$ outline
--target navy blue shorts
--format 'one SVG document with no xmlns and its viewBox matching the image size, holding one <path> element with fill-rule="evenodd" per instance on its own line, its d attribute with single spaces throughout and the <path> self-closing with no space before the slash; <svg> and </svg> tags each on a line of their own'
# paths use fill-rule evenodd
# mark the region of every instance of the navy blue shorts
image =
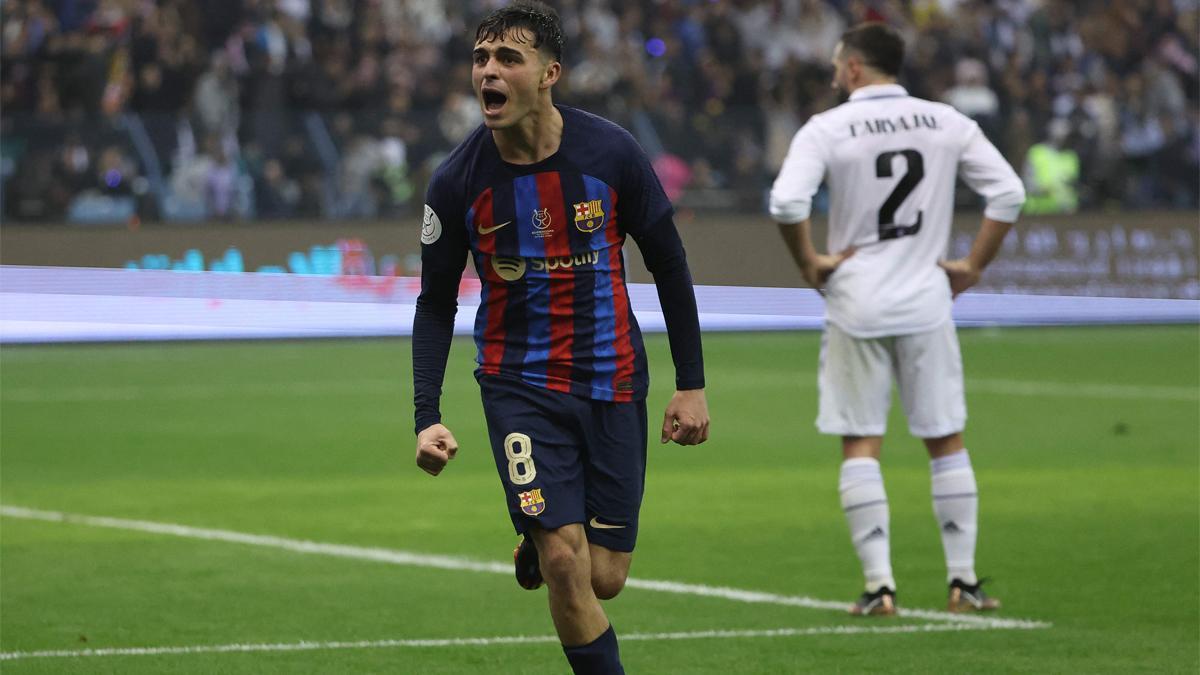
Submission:
<svg viewBox="0 0 1200 675">
<path fill-rule="evenodd" d="M 647 418 L 645 401 L 619 402 L 597 401 L 545 389 L 519 381 L 495 376 L 481 376 L 479 380 L 492 449 L 514 526 L 520 534 L 534 527 L 553 529 L 572 523 L 583 523 L 588 541 L 615 551 L 633 551 L 638 527 L 638 516 L 644 488 L 647 445 Z"/>
</svg>

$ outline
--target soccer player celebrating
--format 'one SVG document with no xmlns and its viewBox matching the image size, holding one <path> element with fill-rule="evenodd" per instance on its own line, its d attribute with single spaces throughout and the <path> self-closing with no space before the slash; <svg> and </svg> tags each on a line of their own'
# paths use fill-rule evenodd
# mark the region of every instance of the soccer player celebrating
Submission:
<svg viewBox="0 0 1200 675">
<path fill-rule="evenodd" d="M 685 253 L 672 219 L 673 210 L 644 153 L 629 133 L 602 118 L 552 102 L 551 89 L 560 77 L 563 36 L 557 14 L 541 2 L 519 2 L 489 14 L 476 29 L 471 80 L 485 122 L 453 151 L 430 179 L 422 231 L 422 285 L 412 332 L 418 467 L 437 476 L 459 449 L 453 434 L 441 422 L 439 402 L 457 306 L 457 292 L 468 253 L 481 281 L 481 301 L 475 323 L 478 378 L 492 447 L 513 524 L 524 537 L 514 554 L 517 580 L 525 589 L 548 585 L 550 613 L 569 662 L 576 673 L 622 673 L 616 636 L 598 600 L 615 597 L 625 585 L 636 539 L 646 460 L 648 375 L 645 350 L 629 299 L 621 250 L 627 234 L 635 239 L 654 277 L 667 326 L 676 375 L 676 390 L 664 414 L 660 441 L 691 445 L 706 441 L 709 427 L 698 316 Z"/>
<path fill-rule="evenodd" d="M 1000 603 L 982 591 L 974 567 L 978 500 L 975 477 L 962 434 L 966 418 L 961 357 L 951 313 L 952 299 L 976 283 L 1020 212 L 1025 197 L 1020 179 L 974 122 L 948 106 L 911 97 L 897 82 L 905 47 L 897 32 L 884 24 L 868 22 L 846 31 L 833 56 L 834 86 L 849 94 L 849 101 L 810 119 L 796 134 L 770 195 L 770 209 L 807 283 L 824 290 L 827 320 L 820 353 L 818 430 L 842 437 L 841 502 L 866 580 L 866 590 L 850 610 L 855 615 L 890 615 L 896 612 L 894 581 L 890 557 L 889 511 L 879 461 L 894 377 L 912 434 L 923 440 L 931 459 L 933 507 L 941 532 L 948 574 L 950 612 L 990 610 Z M 943 261 L 950 236 L 956 173 L 987 201 L 981 228 L 966 259 Z M 811 198 L 826 178 L 831 201 L 827 254 L 817 253 L 811 240 Z"/>
</svg>

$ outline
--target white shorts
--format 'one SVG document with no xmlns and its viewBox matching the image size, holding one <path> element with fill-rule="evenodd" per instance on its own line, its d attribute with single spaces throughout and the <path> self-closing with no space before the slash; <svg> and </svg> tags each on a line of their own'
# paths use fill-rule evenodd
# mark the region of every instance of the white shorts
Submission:
<svg viewBox="0 0 1200 675">
<path fill-rule="evenodd" d="M 966 413 L 961 355 L 953 320 L 925 333 L 875 338 L 855 338 L 828 322 L 822 340 L 818 378 L 819 388 L 819 410 L 816 426 L 821 433 L 847 436 L 880 436 L 885 433 L 890 406 L 893 377 L 897 384 L 911 434 L 919 438 L 938 438 L 961 432 L 965 427 Z"/>
</svg>

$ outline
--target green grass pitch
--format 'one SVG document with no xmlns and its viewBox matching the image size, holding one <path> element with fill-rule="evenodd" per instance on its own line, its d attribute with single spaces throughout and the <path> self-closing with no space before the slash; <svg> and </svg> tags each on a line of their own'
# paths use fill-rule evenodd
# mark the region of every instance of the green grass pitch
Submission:
<svg viewBox="0 0 1200 675">
<path fill-rule="evenodd" d="M 444 417 L 462 445 L 458 459 L 436 480 L 414 468 L 408 341 L 342 341 L 5 347 L 0 357 L 0 645 L 3 673 L 426 673 L 567 672 L 545 606 L 545 591 L 522 592 L 505 570 L 514 541 L 485 435 L 469 340 L 455 340 L 444 397 Z M 953 624 L 937 614 L 857 621 L 822 602 L 849 603 L 861 582 L 837 500 L 838 442 L 815 433 L 817 333 L 707 334 L 705 341 L 712 439 L 698 448 L 653 445 L 633 578 L 691 584 L 680 593 L 633 586 L 605 607 L 623 640 L 622 656 L 630 673 L 858 673 L 862 672 L 1195 673 L 1200 667 L 1200 337 L 1197 326 L 962 330 L 970 415 L 967 437 L 982 494 L 978 567 L 1006 606 L 996 617 L 1038 624 Z M 945 596 L 942 555 L 928 495 L 928 461 L 894 409 L 884 457 L 900 603 L 904 608 L 941 610 Z M 672 371 L 664 337 L 648 337 L 652 368 L 651 429 L 670 395 Z M 54 522 L 23 517 L 16 507 L 123 520 Z M 148 648 L 145 654 L 31 657 L 29 653 Z M 431 567 L 446 558 L 492 564 L 499 570 Z M 128 520 L 199 528 L 167 532 L 135 528 Z M 221 645 L 278 645 L 265 651 L 210 651 Z M 717 587 L 762 592 L 761 596 L 696 592 Z M 454 640 L 517 637 L 532 639 L 471 644 Z M 233 542 L 234 532 L 275 537 Z M 324 545 L 294 551 L 297 539 Z"/>
</svg>

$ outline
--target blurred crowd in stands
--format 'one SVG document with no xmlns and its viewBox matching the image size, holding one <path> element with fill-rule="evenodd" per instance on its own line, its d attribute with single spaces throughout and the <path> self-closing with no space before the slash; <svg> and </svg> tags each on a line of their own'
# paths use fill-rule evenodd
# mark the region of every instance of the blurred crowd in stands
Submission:
<svg viewBox="0 0 1200 675">
<path fill-rule="evenodd" d="M 501 0 L 0 0 L 0 124 L 3 215 L 6 221 L 120 222 L 163 219 L 390 218 L 418 212 L 425 178 L 446 152 L 482 120 L 470 89 L 470 50 L 476 21 Z M 947 102 L 976 120 L 1028 182 L 1031 213 L 1054 213 L 1097 208 L 1197 208 L 1200 189 L 1199 16 L 1196 0 L 557 0 L 567 35 L 565 79 L 556 87 L 556 100 L 606 115 L 630 129 L 649 152 L 670 195 L 685 207 L 735 208 L 757 213 L 794 133 L 809 116 L 837 104 L 828 60 L 844 28 L 865 20 L 883 20 L 901 29 L 910 47 L 902 81 L 914 95 Z"/>
</svg>

